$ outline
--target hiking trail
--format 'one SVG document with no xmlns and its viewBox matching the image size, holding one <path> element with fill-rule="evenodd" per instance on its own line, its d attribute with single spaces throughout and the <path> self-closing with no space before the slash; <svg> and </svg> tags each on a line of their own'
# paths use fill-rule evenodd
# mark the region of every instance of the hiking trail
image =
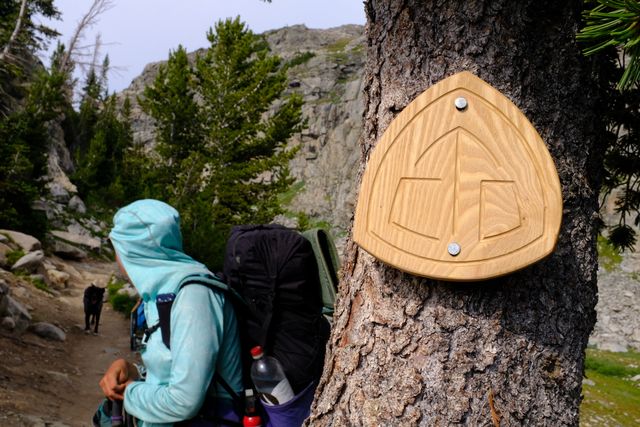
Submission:
<svg viewBox="0 0 640 427">
<path fill-rule="evenodd" d="M 86 334 L 84 328 L 83 291 L 93 282 L 104 288 L 110 277 L 116 270 L 115 264 L 90 260 L 82 262 L 64 261 L 66 271 L 71 275 L 68 286 L 59 297 L 55 297 L 12 275 L 0 275 L 13 286 L 12 296 L 30 310 L 33 323 L 41 321 L 52 323 L 66 331 L 66 341 L 61 342 L 46 340 L 28 332 L 18 338 L 0 334 L 0 358 L 3 362 L 0 367 L 0 427 L 91 427 L 91 418 L 103 396 L 98 383 L 103 374 L 112 361 L 121 357 L 135 361 L 135 354 L 129 351 L 129 320 L 122 314 L 114 311 L 108 302 L 103 304 L 98 335 Z"/>
</svg>

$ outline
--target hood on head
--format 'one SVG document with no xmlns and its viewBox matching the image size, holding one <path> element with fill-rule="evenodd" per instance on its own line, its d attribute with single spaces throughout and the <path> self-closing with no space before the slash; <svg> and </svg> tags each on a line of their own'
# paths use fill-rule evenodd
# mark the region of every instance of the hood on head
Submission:
<svg viewBox="0 0 640 427">
<path fill-rule="evenodd" d="M 111 241 L 126 272 L 143 299 L 153 301 L 158 293 L 176 292 L 181 279 L 191 274 L 208 274 L 206 267 L 183 252 L 179 213 L 170 205 L 157 200 L 146 199 L 137 201 L 120 209 L 114 216 L 114 225 L 109 235 Z"/>
</svg>

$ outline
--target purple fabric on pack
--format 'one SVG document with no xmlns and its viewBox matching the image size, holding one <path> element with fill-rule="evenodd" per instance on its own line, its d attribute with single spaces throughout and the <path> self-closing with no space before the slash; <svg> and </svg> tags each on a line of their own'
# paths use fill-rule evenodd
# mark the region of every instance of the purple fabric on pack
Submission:
<svg viewBox="0 0 640 427">
<path fill-rule="evenodd" d="M 268 418 L 266 423 L 266 427 L 300 427 L 304 421 L 310 414 L 310 408 L 313 401 L 314 394 L 317 384 L 313 382 L 291 400 L 281 405 L 267 406 L 269 405 L 262 405 L 266 413 Z"/>
</svg>

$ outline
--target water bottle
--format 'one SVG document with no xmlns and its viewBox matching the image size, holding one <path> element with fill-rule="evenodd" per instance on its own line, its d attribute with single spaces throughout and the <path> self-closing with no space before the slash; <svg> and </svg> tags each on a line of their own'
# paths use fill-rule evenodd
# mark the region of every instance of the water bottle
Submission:
<svg viewBox="0 0 640 427">
<path fill-rule="evenodd" d="M 260 396 L 263 403 L 270 406 L 275 405 L 281 405 L 292 399 L 294 395 L 293 391 L 284 373 L 284 371 L 278 360 L 270 356 L 265 356 L 262 347 L 257 346 L 251 349 L 251 354 L 254 360 L 250 372 L 253 383 Z"/>
<path fill-rule="evenodd" d="M 257 413 L 255 397 L 252 389 L 245 389 L 245 404 L 243 420 L 243 427 L 262 427 L 262 421 L 261 417 Z"/>
</svg>

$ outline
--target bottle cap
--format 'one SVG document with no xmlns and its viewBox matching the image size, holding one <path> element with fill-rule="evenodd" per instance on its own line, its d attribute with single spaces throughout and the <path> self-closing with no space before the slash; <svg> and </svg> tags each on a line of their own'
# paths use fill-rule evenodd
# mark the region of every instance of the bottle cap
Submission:
<svg viewBox="0 0 640 427">
<path fill-rule="evenodd" d="M 257 359 L 263 356 L 263 350 L 261 346 L 254 346 L 250 351 L 253 358 L 253 359 Z"/>
<path fill-rule="evenodd" d="M 262 425 L 262 421 L 260 416 L 244 416 L 243 421 L 243 427 L 261 427 Z"/>
</svg>

